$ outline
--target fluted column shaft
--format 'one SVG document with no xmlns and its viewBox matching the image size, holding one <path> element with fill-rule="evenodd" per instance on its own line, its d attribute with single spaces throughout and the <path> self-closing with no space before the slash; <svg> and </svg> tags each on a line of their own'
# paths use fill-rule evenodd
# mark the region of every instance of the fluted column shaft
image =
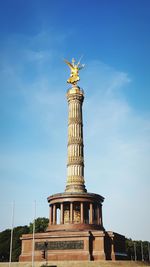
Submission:
<svg viewBox="0 0 150 267">
<path fill-rule="evenodd" d="M 54 203 L 53 208 L 53 224 L 56 224 L 57 219 L 56 216 L 56 205 Z"/>
<path fill-rule="evenodd" d="M 63 203 L 61 203 L 60 208 L 60 223 L 63 224 L 64 222 L 64 212 Z"/>
<path fill-rule="evenodd" d="M 70 206 L 70 223 L 73 223 L 73 203 L 71 201 Z"/>
<path fill-rule="evenodd" d="M 93 205 L 94 204 L 90 203 L 90 210 L 89 223 L 92 224 L 93 224 Z"/>
<path fill-rule="evenodd" d="M 81 219 L 81 223 L 85 222 L 84 221 L 84 213 L 83 202 L 80 203 Z"/>
<path fill-rule="evenodd" d="M 67 173 L 67 179 L 66 192 L 86 192 L 86 190 L 84 184 L 84 161 L 83 140 L 83 131 L 82 110 L 82 104 L 84 99 L 84 95 L 82 90 L 79 87 L 75 86 L 74 87 L 68 90 L 67 95 L 69 114 L 68 115 L 68 152 Z"/>
<path fill-rule="evenodd" d="M 53 206 L 51 204 L 50 209 L 50 218 L 49 223 L 50 225 L 53 224 Z"/>
</svg>

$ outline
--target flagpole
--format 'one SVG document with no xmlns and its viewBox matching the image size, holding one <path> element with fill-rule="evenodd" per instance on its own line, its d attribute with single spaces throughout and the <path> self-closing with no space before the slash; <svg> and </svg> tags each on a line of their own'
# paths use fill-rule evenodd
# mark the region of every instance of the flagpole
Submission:
<svg viewBox="0 0 150 267">
<path fill-rule="evenodd" d="M 34 261 L 35 247 L 35 225 L 36 211 L 36 201 L 34 201 L 34 209 L 33 224 L 33 232 L 32 247 L 32 267 L 34 267 Z"/>
<path fill-rule="evenodd" d="M 14 210 L 15 204 L 13 200 L 12 205 L 12 211 L 11 226 L 11 231 L 10 246 L 9 261 L 9 267 L 10 267 L 12 259 L 12 249 L 13 239 L 13 235 L 14 221 Z"/>
</svg>

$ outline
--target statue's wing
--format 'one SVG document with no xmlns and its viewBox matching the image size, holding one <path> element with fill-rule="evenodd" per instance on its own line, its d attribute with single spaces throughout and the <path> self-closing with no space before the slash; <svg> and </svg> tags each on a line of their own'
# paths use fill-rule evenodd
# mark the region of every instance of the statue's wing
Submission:
<svg viewBox="0 0 150 267">
<path fill-rule="evenodd" d="M 64 59 L 65 63 L 71 68 L 69 69 L 73 69 L 74 67 L 71 63 Z"/>
<path fill-rule="evenodd" d="M 83 64 L 79 66 L 79 70 L 80 70 L 85 67 L 85 64 Z"/>
</svg>

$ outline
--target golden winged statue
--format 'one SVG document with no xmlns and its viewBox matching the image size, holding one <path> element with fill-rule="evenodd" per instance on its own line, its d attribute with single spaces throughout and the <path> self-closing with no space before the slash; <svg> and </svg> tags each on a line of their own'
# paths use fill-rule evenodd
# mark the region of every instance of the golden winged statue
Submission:
<svg viewBox="0 0 150 267">
<path fill-rule="evenodd" d="M 79 75 L 79 70 L 80 70 L 86 65 L 84 64 L 80 64 L 80 62 L 81 58 L 77 64 L 74 63 L 76 62 L 74 58 L 73 58 L 71 63 L 64 59 L 65 63 L 70 67 L 71 73 L 69 79 L 68 78 L 67 83 L 69 83 L 73 85 L 76 85 L 79 80 L 80 80 Z"/>
</svg>

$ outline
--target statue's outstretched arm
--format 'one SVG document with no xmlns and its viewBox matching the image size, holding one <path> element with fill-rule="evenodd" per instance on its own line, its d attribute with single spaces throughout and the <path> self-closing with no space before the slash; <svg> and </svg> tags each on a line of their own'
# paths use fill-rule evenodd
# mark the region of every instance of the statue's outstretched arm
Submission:
<svg viewBox="0 0 150 267">
<path fill-rule="evenodd" d="M 69 66 L 71 70 L 74 69 L 73 65 L 71 63 L 64 59 L 65 63 Z"/>
</svg>

